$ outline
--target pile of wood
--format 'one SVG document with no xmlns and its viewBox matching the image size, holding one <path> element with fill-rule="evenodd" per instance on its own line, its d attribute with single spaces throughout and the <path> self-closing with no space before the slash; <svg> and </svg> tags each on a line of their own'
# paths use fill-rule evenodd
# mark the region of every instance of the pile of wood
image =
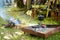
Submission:
<svg viewBox="0 0 60 40">
<path fill-rule="evenodd" d="M 60 4 L 57 4 L 55 8 L 53 9 L 55 10 L 51 10 L 51 19 L 58 21 L 60 21 Z M 57 10 L 56 11 L 56 9 L 57 9 Z"/>
<path fill-rule="evenodd" d="M 59 8 L 59 12 L 55 13 L 54 11 L 51 11 L 51 19 L 53 20 L 60 21 L 60 10 Z"/>
<path fill-rule="evenodd" d="M 58 19 L 60 22 L 60 4 L 58 4 L 57 7 L 59 12 L 58 15 Z"/>
</svg>

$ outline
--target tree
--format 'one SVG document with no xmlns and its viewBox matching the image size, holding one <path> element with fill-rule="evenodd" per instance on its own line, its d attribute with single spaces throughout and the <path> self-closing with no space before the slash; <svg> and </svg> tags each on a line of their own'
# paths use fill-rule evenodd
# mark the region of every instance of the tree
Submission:
<svg viewBox="0 0 60 40">
<path fill-rule="evenodd" d="M 21 8 L 25 6 L 24 5 L 23 0 L 15 0 L 16 4 L 17 2 L 17 7 Z"/>
</svg>

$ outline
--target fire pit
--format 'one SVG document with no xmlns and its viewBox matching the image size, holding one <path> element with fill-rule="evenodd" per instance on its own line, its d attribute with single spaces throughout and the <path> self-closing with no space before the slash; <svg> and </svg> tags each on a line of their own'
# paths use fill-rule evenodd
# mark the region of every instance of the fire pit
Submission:
<svg viewBox="0 0 60 40">
<path fill-rule="evenodd" d="M 8 24 L 4 26 L 6 27 L 4 28 L 11 28 L 19 25 L 20 24 L 21 24 L 19 20 L 20 19 L 11 18 L 8 20 Z"/>
<path fill-rule="evenodd" d="M 43 39 L 44 40 L 49 36 L 52 34 L 54 34 L 54 33 L 59 31 L 60 29 L 60 25 L 55 26 L 57 25 L 47 25 L 47 28 L 44 28 L 38 27 L 39 25 L 35 26 L 32 26 L 24 28 L 21 29 L 26 33 L 32 34 L 38 36 L 42 37 Z M 35 28 L 34 29 L 34 27 L 35 27 Z"/>
</svg>

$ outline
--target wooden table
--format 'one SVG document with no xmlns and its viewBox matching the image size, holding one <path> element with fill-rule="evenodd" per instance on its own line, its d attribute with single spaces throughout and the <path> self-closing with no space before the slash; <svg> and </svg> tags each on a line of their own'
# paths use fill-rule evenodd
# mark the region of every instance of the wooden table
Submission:
<svg viewBox="0 0 60 40">
<path fill-rule="evenodd" d="M 59 25 L 57 26 L 51 26 L 53 25 L 49 26 L 46 28 L 32 28 L 32 26 L 28 27 L 22 28 L 22 32 L 23 31 L 26 33 L 32 34 L 38 36 L 42 37 L 43 39 L 44 40 L 49 36 L 59 31 L 60 30 L 60 26 Z M 45 31 L 41 31 L 41 29 L 43 30 Z"/>
</svg>

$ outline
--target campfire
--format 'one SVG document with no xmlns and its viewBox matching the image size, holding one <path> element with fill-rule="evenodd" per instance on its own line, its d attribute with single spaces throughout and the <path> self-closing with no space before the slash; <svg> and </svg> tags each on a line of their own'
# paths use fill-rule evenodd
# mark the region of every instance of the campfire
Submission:
<svg viewBox="0 0 60 40">
<path fill-rule="evenodd" d="M 8 20 L 8 24 L 5 25 L 5 28 L 10 28 L 15 27 L 20 24 L 20 23 L 19 19 L 11 18 Z"/>
</svg>

